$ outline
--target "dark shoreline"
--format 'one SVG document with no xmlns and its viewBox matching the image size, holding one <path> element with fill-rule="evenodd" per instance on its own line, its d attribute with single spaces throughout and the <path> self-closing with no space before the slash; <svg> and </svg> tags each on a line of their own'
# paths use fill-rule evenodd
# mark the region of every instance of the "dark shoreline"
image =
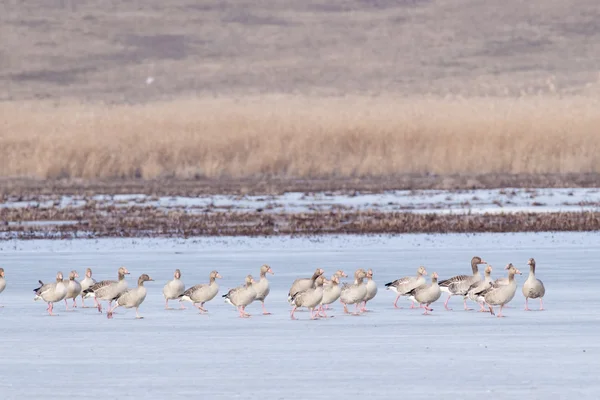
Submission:
<svg viewBox="0 0 600 400">
<path fill-rule="evenodd" d="M 15 239 L 59 239 L 125 237 L 151 237 L 184 238 L 206 236 L 307 236 L 329 234 L 399 234 L 422 233 L 483 233 L 570 231 L 600 231 L 600 212 L 564 212 L 485 214 L 421 214 L 406 212 L 390 212 L 372 211 L 288 213 L 244 212 L 225 212 L 192 214 L 181 211 L 165 211 L 150 207 L 128 209 L 110 207 L 98 209 L 72 208 L 58 209 L 27 208 L 1 210 L 0 240 Z"/>
</svg>

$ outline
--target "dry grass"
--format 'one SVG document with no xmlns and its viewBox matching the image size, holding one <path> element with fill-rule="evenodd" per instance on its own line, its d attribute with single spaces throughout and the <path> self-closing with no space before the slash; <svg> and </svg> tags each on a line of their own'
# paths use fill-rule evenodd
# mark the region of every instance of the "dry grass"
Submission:
<svg viewBox="0 0 600 400">
<path fill-rule="evenodd" d="M 321 98 L 283 96 L 195 99 L 152 104 L 103 106 L 96 105 L 21 103 L 0 103 L 0 177 L 8 177 L 109 179 L 116 178 L 234 178 L 263 177 L 308 178 L 386 177 L 408 174 L 484 174 L 599 173 L 600 169 L 598 130 L 600 123 L 600 101 L 589 97 L 546 95 L 517 98 L 471 98 L 465 99 L 369 97 Z"/>
<path fill-rule="evenodd" d="M 83 208 L 0 208 L 0 220 L 6 222 L 0 225 L 0 240 L 14 238 L 26 239 L 47 238 L 56 239 L 82 237 L 183 237 L 206 236 L 262 236 L 285 235 L 357 234 L 442 233 L 581 231 L 600 231 L 600 212 L 538 213 L 446 215 L 369 211 L 294 213 L 234 212 L 223 212 L 194 214 L 180 210 L 166 211 L 151 207 L 90 207 Z M 72 221 L 72 224 L 45 224 L 40 221 Z"/>
</svg>

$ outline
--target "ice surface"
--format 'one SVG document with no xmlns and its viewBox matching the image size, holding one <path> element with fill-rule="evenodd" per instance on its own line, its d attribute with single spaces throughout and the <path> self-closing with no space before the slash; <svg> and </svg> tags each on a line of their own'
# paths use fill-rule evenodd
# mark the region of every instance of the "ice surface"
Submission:
<svg viewBox="0 0 600 400">
<path fill-rule="evenodd" d="M 312 238 L 207 238 L 183 240 L 151 239 L 52 240 L 0 242 L 0 266 L 5 267 L 8 286 L 0 296 L 0 367 L 0 399 L 61 399 L 65 398 L 106 399 L 365 399 L 402 398 L 417 399 L 446 398 L 475 399 L 596 399 L 600 390 L 599 293 L 598 289 L 600 252 L 598 232 L 581 233 L 364 236 L 339 236 Z M 504 274 L 502 268 L 510 261 L 525 273 L 518 277 L 519 289 L 504 319 L 461 310 L 461 299 L 452 299 L 453 312 L 444 311 L 442 301 L 435 302 L 433 316 L 424 316 L 417 310 L 391 308 L 395 294 L 384 290 L 384 283 L 413 273 L 421 264 L 445 277 L 470 272 L 469 260 L 477 254 L 494 266 L 494 278 Z M 32 301 L 38 278 L 50 282 L 57 271 L 78 270 L 82 276 L 86 266 L 92 266 L 95 279 L 114 279 L 119 265 L 126 265 L 132 274 L 127 279 L 131 287 L 139 275 L 146 272 L 157 281 L 147 283 L 149 294 L 139 311 L 146 319 L 135 321 L 135 310 L 119 310 L 112 321 L 92 308 L 65 313 L 63 304 L 56 304 L 59 317 L 48 317 L 43 303 Z M 374 311 L 358 317 L 342 315 L 339 303 L 334 304 L 333 319 L 309 321 L 307 312 L 298 313 L 299 321 L 290 321 L 286 296 L 293 278 L 309 276 L 316 266 L 323 267 L 328 275 L 340 267 L 350 273 L 358 267 L 373 268 L 380 292 L 367 307 Z M 206 281 L 209 272 L 214 268 L 223 275 L 219 296 L 205 306 L 211 314 L 199 315 L 195 310 L 165 311 L 161 288 L 176 268 L 181 268 L 186 286 Z M 241 283 L 246 273 L 256 274 L 262 263 L 271 264 L 276 276 L 270 277 L 272 289 L 265 305 L 274 315 L 260 316 L 260 304 L 249 305 L 250 319 L 240 319 L 220 295 Z M 537 276 L 546 284 L 545 312 L 524 312 L 521 288 L 527 274 L 526 260 L 535 256 L 538 266 Z"/>
</svg>

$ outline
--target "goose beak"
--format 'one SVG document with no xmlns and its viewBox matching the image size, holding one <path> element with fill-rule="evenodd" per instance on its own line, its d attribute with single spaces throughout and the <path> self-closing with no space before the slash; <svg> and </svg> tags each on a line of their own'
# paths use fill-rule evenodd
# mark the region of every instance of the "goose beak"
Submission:
<svg viewBox="0 0 600 400">
<path fill-rule="evenodd" d="M 217 272 L 216 278 L 221 278 L 222 280 L 222 276 L 218 273 Z"/>
<path fill-rule="evenodd" d="M 274 275 L 274 273 L 272 269 L 270 267 L 269 270 L 267 272 L 273 275 Z"/>
</svg>

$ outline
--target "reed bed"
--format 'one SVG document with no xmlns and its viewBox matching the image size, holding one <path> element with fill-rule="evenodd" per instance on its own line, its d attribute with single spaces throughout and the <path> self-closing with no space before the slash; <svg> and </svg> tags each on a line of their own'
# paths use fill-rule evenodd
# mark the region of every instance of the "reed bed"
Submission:
<svg viewBox="0 0 600 400">
<path fill-rule="evenodd" d="M 0 239 L 73 238 L 130 237 L 163 237 L 184 238 L 198 236 L 265 236 L 288 235 L 351 234 L 445 233 L 504 232 L 590 231 L 600 230 L 600 213 L 594 212 L 476 214 L 457 215 L 417 214 L 406 212 L 354 211 L 297 213 L 233 212 L 217 212 L 193 214 L 182 211 L 165 211 L 150 207 L 137 207 L 123 208 L 114 207 L 46 209 L 38 208 L 0 209 L 0 220 L 6 221 L 0 227 Z M 51 221 L 70 221 L 70 224 L 56 224 Z"/>
<path fill-rule="evenodd" d="M 550 95 L 509 98 L 369 97 L 365 96 L 321 98 L 270 95 L 259 97 L 185 99 L 161 103 L 125 105 L 22 103 L 0 103 L 0 177 L 11 178 L 106 180 L 121 179 L 245 179 L 275 178 L 334 179 L 395 177 L 405 174 L 471 175 L 494 174 L 576 174 L 600 172 L 598 129 L 600 125 L 600 100 L 591 97 Z"/>
</svg>

